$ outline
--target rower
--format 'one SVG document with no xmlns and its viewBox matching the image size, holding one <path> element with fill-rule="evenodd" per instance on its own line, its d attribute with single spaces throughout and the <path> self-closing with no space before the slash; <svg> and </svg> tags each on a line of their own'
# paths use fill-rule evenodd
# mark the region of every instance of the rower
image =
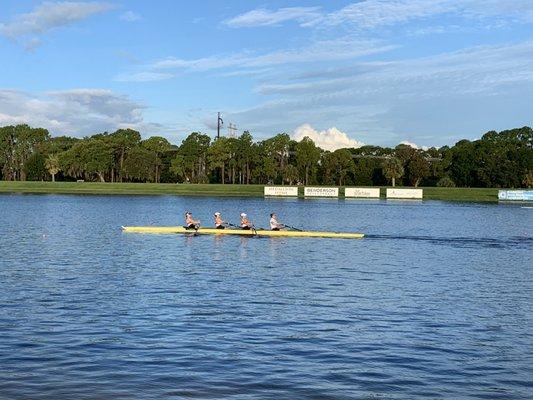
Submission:
<svg viewBox="0 0 533 400">
<path fill-rule="evenodd" d="M 240 225 L 241 229 L 248 230 L 249 230 L 253 228 L 253 224 L 251 222 L 248 218 L 246 213 L 241 213 L 240 216 Z"/>
<path fill-rule="evenodd" d="M 195 229 L 195 230 L 199 229 L 200 225 L 200 221 L 198 220 L 194 220 L 192 214 L 193 213 L 187 212 L 185 214 L 185 228 L 188 229 Z"/>
<path fill-rule="evenodd" d="M 222 219 L 221 214 L 220 212 L 215 212 L 214 214 L 214 218 L 215 228 L 218 229 L 225 229 L 227 223 Z"/>
<path fill-rule="evenodd" d="M 279 231 L 279 230 L 284 228 L 285 227 L 283 224 L 279 223 L 277 219 L 277 215 L 275 213 L 271 213 L 270 216 L 270 227 L 272 231 Z"/>
</svg>

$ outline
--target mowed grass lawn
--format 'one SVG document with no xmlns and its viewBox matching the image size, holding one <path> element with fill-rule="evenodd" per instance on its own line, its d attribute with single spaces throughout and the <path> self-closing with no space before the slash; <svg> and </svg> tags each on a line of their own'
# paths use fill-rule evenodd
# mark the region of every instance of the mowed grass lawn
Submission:
<svg viewBox="0 0 533 400">
<path fill-rule="evenodd" d="M 263 196 L 263 185 L 236 185 L 202 184 L 132 183 L 110 183 L 88 182 L 14 182 L 0 181 L 0 192 L 23 193 L 90 194 L 119 195 L 185 195 L 220 196 Z"/>
<path fill-rule="evenodd" d="M 263 196 L 263 185 L 200 184 L 164 184 L 142 183 L 107 183 L 85 182 L 14 182 L 0 181 L 0 192 L 8 193 L 77 194 L 124 195 L 186 195 L 209 196 L 248 196 L 259 197 Z M 454 188 L 424 187 L 424 199 L 435 200 L 460 201 L 497 202 L 498 189 L 492 188 Z M 386 187 L 381 187 L 381 197 L 385 198 Z M 303 198 L 303 187 L 299 188 L 299 194 Z M 344 190 L 340 189 L 340 196 L 343 197 Z"/>
</svg>

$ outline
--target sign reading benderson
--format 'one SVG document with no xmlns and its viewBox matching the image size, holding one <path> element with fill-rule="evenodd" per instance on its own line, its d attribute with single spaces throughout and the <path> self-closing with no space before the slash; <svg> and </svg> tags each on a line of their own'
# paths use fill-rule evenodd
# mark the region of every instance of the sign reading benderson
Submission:
<svg viewBox="0 0 533 400">
<path fill-rule="evenodd" d="M 329 187 L 305 187 L 304 190 L 304 196 L 307 197 L 338 197 L 339 193 L 339 188 Z"/>
<path fill-rule="evenodd" d="M 379 198 L 380 196 L 380 189 L 378 188 L 345 188 L 345 197 L 362 198 Z"/>
<path fill-rule="evenodd" d="M 386 198 L 399 199 L 423 199 L 423 189 L 409 189 L 391 188 L 387 188 L 386 193 Z"/>
<path fill-rule="evenodd" d="M 264 196 L 293 196 L 297 197 L 298 195 L 298 187 L 288 186 L 265 186 L 264 189 Z"/>
<path fill-rule="evenodd" d="M 508 201 L 533 201 L 533 190 L 499 190 L 498 197 L 499 200 Z"/>
</svg>

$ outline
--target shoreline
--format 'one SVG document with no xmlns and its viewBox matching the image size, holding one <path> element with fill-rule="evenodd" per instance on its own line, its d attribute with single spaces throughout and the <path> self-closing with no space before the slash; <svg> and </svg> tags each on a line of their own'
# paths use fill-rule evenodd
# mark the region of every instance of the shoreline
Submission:
<svg viewBox="0 0 533 400">
<path fill-rule="evenodd" d="M 14 181 L 0 181 L 0 193 L 7 194 L 64 194 L 109 195 L 160 195 L 193 196 L 236 197 L 264 197 L 263 185 L 202 184 L 140 183 L 111 183 L 89 182 L 68 182 Z M 424 200 L 460 201 L 469 202 L 498 202 L 498 188 L 455 188 L 433 187 L 421 187 L 424 191 Z M 388 187 L 380 187 L 380 199 L 385 199 L 385 192 Z M 344 199 L 344 185 L 339 192 L 339 199 Z M 298 198 L 303 198 L 303 186 L 300 186 Z"/>
</svg>

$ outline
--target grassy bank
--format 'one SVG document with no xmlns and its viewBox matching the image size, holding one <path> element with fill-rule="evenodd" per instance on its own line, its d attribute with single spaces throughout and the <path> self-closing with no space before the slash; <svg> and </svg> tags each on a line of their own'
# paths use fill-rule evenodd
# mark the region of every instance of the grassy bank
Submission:
<svg viewBox="0 0 533 400">
<path fill-rule="evenodd" d="M 12 182 L 0 181 L 0 193 L 71 194 L 131 195 L 187 195 L 210 196 L 247 196 L 258 197 L 263 196 L 263 185 L 180 184 L 106 183 L 78 182 Z M 490 188 L 448 188 L 426 187 L 424 191 L 424 199 L 436 200 L 459 201 L 496 202 L 498 189 Z M 381 188 L 381 197 L 385 197 L 385 188 Z M 299 189 L 300 196 L 303 196 L 303 188 Z M 341 188 L 340 194 L 342 198 L 344 192 Z"/>
<path fill-rule="evenodd" d="M 0 181 L 0 192 L 23 193 L 73 194 L 91 194 L 114 195 L 189 195 L 212 196 L 263 196 L 263 185 L 228 185 L 206 184 L 168 184 L 138 183 L 107 183 L 85 182 L 81 183 L 73 182 L 10 182 Z"/>
</svg>

